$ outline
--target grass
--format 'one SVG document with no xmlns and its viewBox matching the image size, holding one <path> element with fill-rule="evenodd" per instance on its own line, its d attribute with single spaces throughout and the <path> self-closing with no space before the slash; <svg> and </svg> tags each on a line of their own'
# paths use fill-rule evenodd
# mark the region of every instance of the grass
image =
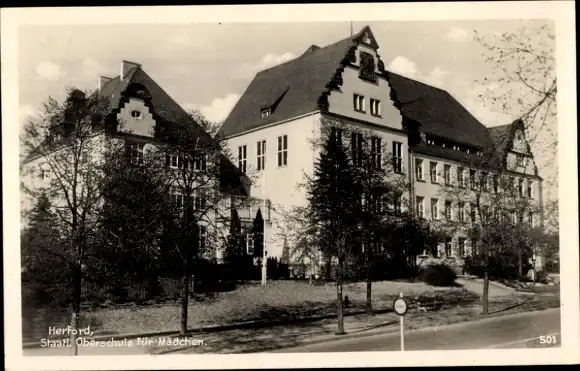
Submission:
<svg viewBox="0 0 580 371">
<path fill-rule="evenodd" d="M 257 283 L 244 284 L 232 291 L 212 294 L 211 296 L 198 296 L 190 301 L 188 317 L 188 327 L 228 324 L 256 320 L 270 320 L 336 313 L 336 286 L 332 284 L 311 284 L 301 281 L 271 281 L 265 287 Z M 179 330 L 181 311 L 179 302 L 141 306 L 101 308 L 90 310 L 83 315 L 85 326 L 89 323 L 95 334 L 123 334 Z M 409 300 L 423 303 L 435 300 L 440 303 L 455 303 L 475 300 L 474 295 L 459 287 L 448 288 L 434 287 L 422 283 L 386 282 L 373 282 L 372 290 L 374 309 L 391 308 L 393 301 L 401 291 Z M 366 283 L 361 283 L 344 284 L 343 295 L 348 296 L 350 304 L 348 310 L 364 309 L 366 304 Z M 43 325 L 58 326 L 66 323 L 67 317 L 57 316 L 49 321 L 41 321 Z M 37 333 L 24 336 L 25 340 L 32 341 L 31 337 L 39 338 Z"/>
</svg>

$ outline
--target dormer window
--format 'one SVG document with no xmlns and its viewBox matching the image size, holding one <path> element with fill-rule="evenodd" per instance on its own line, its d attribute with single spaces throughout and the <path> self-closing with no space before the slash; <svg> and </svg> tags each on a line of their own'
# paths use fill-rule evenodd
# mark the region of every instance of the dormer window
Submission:
<svg viewBox="0 0 580 371">
<path fill-rule="evenodd" d="M 372 82 L 376 82 L 376 76 L 375 69 L 376 69 L 374 56 L 372 54 L 360 51 L 360 67 L 359 78 Z"/>
<path fill-rule="evenodd" d="M 522 167 L 524 166 L 525 161 L 524 156 L 520 155 L 517 155 L 517 166 Z"/>
<path fill-rule="evenodd" d="M 261 112 L 261 117 L 264 118 L 265 118 L 271 115 L 271 109 L 269 108 L 265 109 L 264 108 Z"/>
<path fill-rule="evenodd" d="M 142 118 L 142 114 L 141 112 L 137 110 L 133 110 L 131 113 L 131 116 L 136 119 L 140 119 Z"/>
</svg>

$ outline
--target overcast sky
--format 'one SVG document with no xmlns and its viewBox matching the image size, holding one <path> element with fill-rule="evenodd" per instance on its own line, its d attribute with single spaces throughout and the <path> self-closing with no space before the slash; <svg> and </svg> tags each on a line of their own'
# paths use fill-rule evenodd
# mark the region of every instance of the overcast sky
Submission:
<svg viewBox="0 0 580 371">
<path fill-rule="evenodd" d="M 66 85 L 82 88 L 95 88 L 99 74 L 113 77 L 119 74 L 120 64 L 123 59 L 141 63 L 145 71 L 185 108 L 198 108 L 212 120 L 223 120 L 252 79 L 256 72 L 300 55 L 312 44 L 324 46 L 350 35 L 350 22 L 313 22 L 306 23 L 152 24 L 114 25 L 21 26 L 19 37 L 19 67 L 20 107 L 22 118 L 37 111 L 42 101 L 50 95 L 61 98 Z M 522 21 L 502 20 L 501 21 L 411 21 L 353 22 L 354 33 L 369 24 L 380 46 L 379 52 L 388 69 L 447 90 L 487 126 L 508 123 L 511 118 L 492 113 L 482 105 L 478 97 L 482 90 L 490 87 L 474 82 L 490 75 L 490 66 L 486 64 L 481 54 L 483 50 L 473 39 L 474 30 L 490 37 L 505 31 L 514 31 L 522 26 Z"/>
</svg>

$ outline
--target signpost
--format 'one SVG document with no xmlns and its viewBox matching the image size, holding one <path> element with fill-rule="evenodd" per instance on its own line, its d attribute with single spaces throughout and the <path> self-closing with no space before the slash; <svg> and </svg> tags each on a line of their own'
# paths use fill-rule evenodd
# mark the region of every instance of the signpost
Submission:
<svg viewBox="0 0 580 371">
<path fill-rule="evenodd" d="M 403 298 L 403 294 L 401 291 L 400 296 L 400 297 L 395 300 L 394 303 L 394 308 L 395 312 L 399 315 L 400 321 L 400 337 L 401 351 L 404 351 L 404 316 L 408 310 L 408 306 L 407 301 Z"/>
</svg>

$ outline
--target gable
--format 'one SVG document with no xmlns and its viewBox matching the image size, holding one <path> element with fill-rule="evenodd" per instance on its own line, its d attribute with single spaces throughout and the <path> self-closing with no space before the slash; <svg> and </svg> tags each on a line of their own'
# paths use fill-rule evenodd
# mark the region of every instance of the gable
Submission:
<svg viewBox="0 0 580 371">
<path fill-rule="evenodd" d="M 124 103 L 117 114 L 117 118 L 120 124 L 120 131 L 127 132 L 136 135 L 150 137 L 154 136 L 156 122 L 150 110 L 143 99 L 135 98 L 131 97 L 126 103 Z"/>
</svg>

